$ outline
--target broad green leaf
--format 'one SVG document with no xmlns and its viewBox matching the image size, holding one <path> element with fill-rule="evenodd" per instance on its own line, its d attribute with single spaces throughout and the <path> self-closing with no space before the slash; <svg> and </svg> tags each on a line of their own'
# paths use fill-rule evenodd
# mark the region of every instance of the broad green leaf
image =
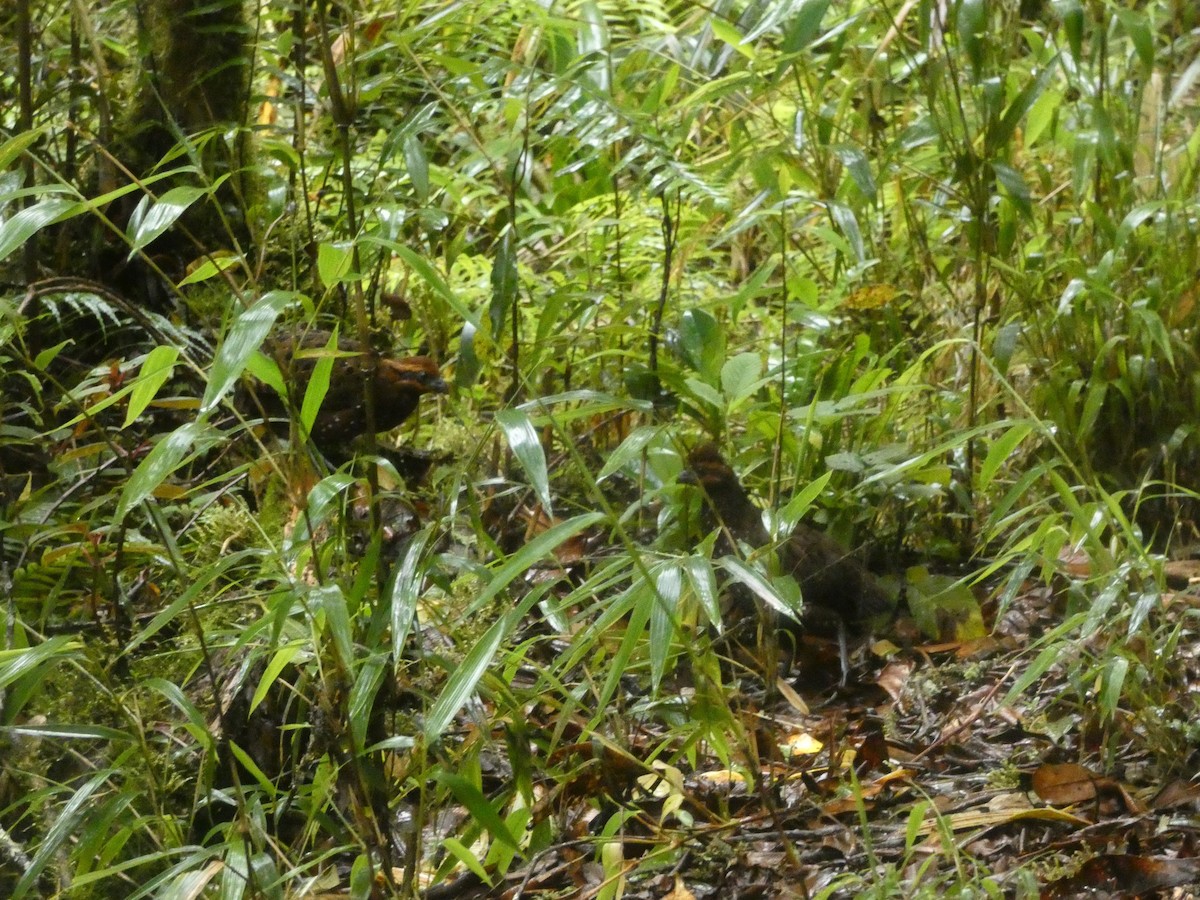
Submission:
<svg viewBox="0 0 1200 900">
<path fill-rule="evenodd" d="M 357 752 L 366 746 L 368 725 L 372 721 L 376 697 L 387 672 L 386 657 L 384 651 L 376 651 L 366 658 L 359 667 L 354 683 L 350 691 L 347 708 L 353 746 Z"/>
<path fill-rule="evenodd" d="M 159 441 L 137 467 L 126 484 L 117 504 L 117 520 L 123 520 L 133 508 L 151 496 L 167 478 L 189 459 L 212 445 L 218 438 L 202 420 L 194 420 L 183 425 Z"/>
<path fill-rule="evenodd" d="M 985 490 L 991 485 L 992 481 L 999 470 L 1010 458 L 1018 445 L 1033 431 L 1033 426 L 1026 423 L 1016 423 L 993 442 L 981 467 L 979 478 L 980 489 Z"/>
<path fill-rule="evenodd" d="M 529 591 L 509 615 L 493 624 L 479 640 L 452 675 L 426 718 L 424 733 L 429 743 L 439 739 L 455 716 L 473 693 L 488 667 L 502 640 L 541 596 L 537 591 Z M 535 538 L 506 560 L 500 569 L 493 574 L 487 586 L 465 612 L 468 617 L 487 605 L 517 577 L 563 542 L 582 530 L 602 520 L 604 516 L 598 512 L 581 515 L 555 525 Z"/>
<path fill-rule="evenodd" d="M 1140 61 L 1147 71 L 1153 68 L 1155 60 L 1155 39 L 1150 27 L 1148 18 L 1143 11 L 1116 6 L 1113 10 L 1114 14 L 1129 37 L 1134 46 Z"/>
<path fill-rule="evenodd" d="M 491 273 L 492 296 L 489 310 L 493 339 L 499 341 L 503 332 L 509 311 L 513 308 L 517 298 L 518 280 L 514 232 L 510 227 L 502 236 L 493 265 Z"/>
<path fill-rule="evenodd" d="M 552 505 L 545 454 L 537 434 L 528 416 L 521 410 L 512 409 L 499 411 L 494 418 L 505 435 L 511 449 L 524 470 L 547 515 L 552 516 Z"/>
<path fill-rule="evenodd" d="M 719 629 L 722 623 L 716 577 L 711 560 L 698 556 L 692 556 L 683 561 L 682 569 L 708 618 L 710 624 Z"/>
<path fill-rule="evenodd" d="M 720 564 L 737 582 L 747 587 L 771 608 L 795 620 L 799 620 L 802 607 L 790 590 L 781 590 L 786 582 L 767 578 L 765 574 L 745 561 L 733 556 L 727 556 L 720 559 Z"/>
<path fill-rule="evenodd" d="M 295 658 L 304 645 L 297 641 L 282 646 L 274 653 L 264 669 L 250 702 L 248 714 L 252 716 L 254 712 L 270 692 L 280 674 Z"/>
<path fill-rule="evenodd" d="M 320 242 L 317 255 L 317 263 L 318 273 L 322 284 L 329 288 L 333 287 L 343 281 L 358 277 L 352 273 L 354 254 L 353 244 L 346 242 Z"/>
<path fill-rule="evenodd" d="M 204 749 L 211 751 L 215 746 L 214 737 L 204 716 L 192 700 L 178 685 L 166 679 L 155 677 L 143 682 L 142 686 L 160 694 L 186 717 L 187 723 L 187 730 Z"/>
<path fill-rule="evenodd" d="M 329 386 L 335 360 L 338 354 L 338 329 L 334 328 L 323 350 L 318 356 L 305 390 L 300 412 L 301 425 L 305 434 L 311 434 L 314 423 L 326 396 Z"/>
<path fill-rule="evenodd" d="M 648 444 L 662 433 L 663 429 L 658 426 L 639 426 L 624 439 L 617 449 L 610 453 L 596 479 L 598 482 L 610 477 L 641 456 Z"/>
<path fill-rule="evenodd" d="M 215 355 L 200 413 L 205 414 L 212 410 L 242 374 L 250 357 L 261 345 L 281 312 L 300 298 L 297 293 L 282 291 L 271 291 L 238 315 L 229 329 Z"/>
<path fill-rule="evenodd" d="M 433 535 L 433 525 L 421 529 L 410 541 L 400 565 L 396 569 L 386 594 L 390 605 L 391 631 L 391 647 L 394 665 L 398 668 L 402 664 L 406 641 L 416 610 L 424 574 L 421 567 L 427 546 Z"/>
<path fill-rule="evenodd" d="M 156 201 L 147 194 L 141 199 L 130 218 L 126 230 L 129 246 L 128 259 L 132 259 L 134 255 L 164 233 L 194 202 L 207 194 L 209 189 L 192 186 L 179 186 L 169 190 Z"/>
<path fill-rule="evenodd" d="M 170 378 L 179 355 L 178 347 L 170 346 L 158 346 L 151 351 L 143 362 L 131 391 L 125 419 L 122 428 L 127 427 L 140 416 L 157 394 L 162 385 Z"/>
<path fill-rule="evenodd" d="M 720 376 L 722 389 L 731 406 L 748 397 L 757 389 L 762 370 L 762 360 L 757 353 L 741 353 L 728 360 L 722 367 Z"/>
<path fill-rule="evenodd" d="M 509 830 L 507 825 L 477 786 L 463 776 L 442 770 L 437 773 L 437 781 L 449 788 L 456 798 L 470 813 L 473 819 L 487 830 L 493 838 L 502 842 L 517 852 L 522 852 L 521 846 Z"/>
<path fill-rule="evenodd" d="M 26 132 L 16 135 L 0 144 L 0 170 L 6 169 L 27 149 L 39 140 L 45 131 L 44 127 L 38 127 Z"/>
<path fill-rule="evenodd" d="M 231 254 L 224 255 L 213 255 L 208 258 L 178 283 L 180 287 L 201 282 L 237 266 L 242 261 L 239 256 Z"/>
<path fill-rule="evenodd" d="M 915 566 L 908 569 L 906 595 L 909 608 L 918 626 L 932 639 L 942 641 L 967 641 L 981 638 L 987 633 L 978 602 L 969 586 L 964 580 L 948 575 L 931 574 L 924 567 Z"/>
<path fill-rule="evenodd" d="M 403 150 L 408 174 L 418 200 L 423 203 L 427 200 L 429 193 L 429 176 L 428 161 L 422 144 L 418 135 L 408 133 L 403 140 Z"/>
<path fill-rule="evenodd" d="M 38 232 L 48 226 L 83 211 L 77 201 L 59 197 L 49 197 L 14 214 L 0 224 L 0 262 L 15 250 L 21 247 Z"/>
<path fill-rule="evenodd" d="M 484 866 L 471 850 L 458 839 L 451 837 L 442 839 L 441 845 L 451 857 L 459 862 L 477 876 L 484 885 L 492 887 L 492 880 Z M 497 845 L 502 845 L 503 841 L 498 841 Z"/>
<path fill-rule="evenodd" d="M 59 634 L 31 647 L 0 651 L 0 689 L 4 688 L 25 675 L 46 664 L 73 657 L 83 646 L 79 643 Z"/>
<path fill-rule="evenodd" d="M 657 690 L 665 673 L 668 655 L 672 645 L 678 619 L 678 608 L 682 585 L 681 570 L 674 563 L 660 567 L 655 574 L 654 595 L 649 621 L 651 676 L 652 686 Z"/>
<path fill-rule="evenodd" d="M 812 505 L 813 501 L 820 495 L 827 485 L 833 474 L 833 470 L 831 466 L 827 471 L 808 483 L 804 488 L 794 494 L 788 502 L 780 511 L 780 518 L 784 526 L 788 531 L 792 530 Z"/>
<path fill-rule="evenodd" d="M 682 314 L 680 325 L 680 339 L 682 348 L 690 366 L 714 384 L 719 377 L 720 368 L 724 362 L 726 344 L 723 329 L 716 319 L 704 309 L 689 309 Z"/>
<path fill-rule="evenodd" d="M 965 52 L 971 68 L 970 76 L 973 80 L 979 81 L 983 64 L 983 38 L 987 28 L 987 5 L 985 0 L 959 0 L 956 21 L 959 44 Z"/>
<path fill-rule="evenodd" d="M 785 30 L 781 49 L 784 54 L 794 54 L 806 48 L 816 37 L 819 32 L 822 20 L 830 4 L 830 0 L 803 0 Z"/>
<path fill-rule="evenodd" d="M 753 46 L 746 43 L 740 31 L 731 22 L 718 16 L 708 19 L 714 35 L 747 59 L 753 60 L 755 55 Z"/>
<path fill-rule="evenodd" d="M 481 324 L 477 313 L 471 311 L 432 264 L 426 259 L 409 248 L 389 240 L 368 235 L 363 238 L 364 242 L 382 246 L 399 256 L 448 306 L 456 312 L 463 322 L 468 323 L 477 331 Z"/>
<path fill-rule="evenodd" d="M 43 871 L 51 862 L 60 859 L 60 850 L 66 842 L 77 839 L 87 815 L 87 810 L 95 803 L 94 796 L 98 791 L 111 791 L 114 772 L 107 768 L 102 768 L 89 778 L 73 783 L 69 800 L 55 811 L 57 815 L 37 846 L 37 850 L 18 883 L 12 889 L 11 900 L 19 900 L 35 890 L 35 896 L 44 896 L 43 892 L 37 889 L 38 881 Z"/>
<path fill-rule="evenodd" d="M 326 632 L 332 639 L 344 671 L 351 672 L 355 670 L 354 638 L 351 628 L 351 620 L 345 596 L 340 586 L 335 583 L 328 583 L 312 588 L 310 595 L 314 601 L 314 606 L 324 613 Z"/>
<path fill-rule="evenodd" d="M 854 254 L 855 262 L 862 262 L 866 259 L 865 246 L 857 217 L 851 207 L 836 201 L 829 201 L 827 205 L 831 216 L 843 236 L 848 242 Z"/>
</svg>

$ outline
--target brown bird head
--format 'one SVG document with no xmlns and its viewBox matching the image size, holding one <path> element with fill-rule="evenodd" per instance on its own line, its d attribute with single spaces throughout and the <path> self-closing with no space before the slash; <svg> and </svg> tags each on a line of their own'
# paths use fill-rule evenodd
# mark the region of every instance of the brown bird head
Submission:
<svg viewBox="0 0 1200 900">
<path fill-rule="evenodd" d="M 713 519 L 706 523 L 709 527 L 721 525 L 728 529 L 734 538 L 760 547 L 769 539 L 762 523 L 761 512 L 753 502 L 737 476 L 713 443 L 707 442 L 695 447 L 688 456 L 688 468 L 678 477 L 681 483 L 700 486 Z"/>
<path fill-rule="evenodd" d="M 435 361 L 424 356 L 395 359 L 380 359 L 374 373 L 375 419 L 377 428 L 382 431 L 391 429 L 406 419 L 416 408 L 420 397 L 428 393 L 447 394 L 448 388 Z"/>
</svg>

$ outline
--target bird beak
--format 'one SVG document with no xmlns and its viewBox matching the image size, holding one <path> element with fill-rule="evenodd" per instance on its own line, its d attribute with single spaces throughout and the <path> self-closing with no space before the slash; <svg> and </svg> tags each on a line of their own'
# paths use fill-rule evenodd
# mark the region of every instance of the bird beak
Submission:
<svg viewBox="0 0 1200 900">
<path fill-rule="evenodd" d="M 448 386 L 444 379 L 438 374 L 429 374 L 423 380 L 423 385 L 429 392 L 441 394 L 447 394 L 449 390 Z"/>
</svg>

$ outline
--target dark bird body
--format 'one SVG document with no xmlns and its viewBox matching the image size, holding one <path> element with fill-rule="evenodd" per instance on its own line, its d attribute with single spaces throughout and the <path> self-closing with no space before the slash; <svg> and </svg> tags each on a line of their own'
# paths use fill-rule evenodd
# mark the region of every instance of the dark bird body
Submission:
<svg viewBox="0 0 1200 900">
<path fill-rule="evenodd" d="M 883 587 L 856 557 L 833 538 L 805 524 L 800 524 L 776 547 L 781 571 L 793 575 L 799 583 L 804 604 L 801 626 L 818 630 L 835 630 L 844 648 L 845 630 L 862 630 L 871 620 L 891 612 L 893 605 Z M 772 540 L 762 521 L 762 513 L 714 445 L 706 443 L 693 450 L 688 458 L 689 467 L 680 480 L 700 486 L 706 501 L 705 524 L 710 528 L 721 528 L 717 550 L 724 555 L 737 553 L 738 541 L 756 549 L 769 546 Z M 843 669 L 846 664 L 843 648 Z"/>
<path fill-rule="evenodd" d="M 334 354 L 327 393 L 312 425 L 311 436 L 314 444 L 324 452 L 338 454 L 359 437 L 366 434 L 369 428 L 366 401 L 369 392 L 374 412 L 374 431 L 381 432 L 395 428 L 416 411 L 421 396 L 431 393 L 446 393 L 448 389 L 434 360 L 423 356 L 390 358 L 349 338 L 338 338 L 336 352 L 325 349 L 331 340 L 328 332 L 311 330 L 299 335 L 286 335 L 265 348 L 278 364 L 295 408 L 300 406 L 318 363 L 328 353 Z"/>
</svg>

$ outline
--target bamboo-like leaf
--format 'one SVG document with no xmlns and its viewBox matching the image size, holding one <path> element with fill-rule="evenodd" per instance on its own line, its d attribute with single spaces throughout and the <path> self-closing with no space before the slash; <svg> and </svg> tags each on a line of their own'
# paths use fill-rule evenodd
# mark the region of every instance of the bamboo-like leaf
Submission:
<svg viewBox="0 0 1200 900">
<path fill-rule="evenodd" d="M 77 201 L 60 197 L 49 197 L 18 212 L 0 223 L 0 262 L 23 245 L 43 228 L 76 214 L 82 211 Z"/>
<path fill-rule="evenodd" d="M 394 664 L 398 667 L 401 663 L 405 643 L 414 618 L 421 585 L 421 566 L 427 546 L 433 535 L 433 526 L 427 526 L 411 538 L 400 565 L 396 569 L 387 594 L 391 620 L 391 645 Z"/>
<path fill-rule="evenodd" d="M 440 737 L 454 717 L 471 696 L 503 638 L 541 595 L 531 590 L 510 615 L 494 623 L 479 640 L 453 674 L 426 719 L 425 736 L 431 742 Z M 602 513 L 587 513 L 557 524 L 536 537 L 508 559 L 465 613 L 468 617 L 486 605 L 516 577 L 560 544 L 582 530 L 602 520 Z"/>
<path fill-rule="evenodd" d="M 273 291 L 266 294 L 236 318 L 218 349 L 214 359 L 200 413 L 205 414 L 213 409 L 241 375 L 252 353 L 260 347 L 281 312 L 299 299 L 299 295 L 292 292 Z"/>
<path fill-rule="evenodd" d="M 82 648 L 82 644 L 59 634 L 31 647 L 0 651 L 0 689 L 4 688 L 23 676 L 48 663 L 73 656 Z"/>
<path fill-rule="evenodd" d="M 979 479 L 980 489 L 985 490 L 990 486 L 1001 466 L 1008 461 L 1017 447 L 1033 430 L 1033 424 L 1019 422 L 1014 424 L 996 440 L 992 444 L 980 469 Z"/>
<path fill-rule="evenodd" d="M 131 215 L 126 231 L 129 248 L 127 258 L 131 259 L 141 250 L 169 229 L 195 201 L 207 195 L 211 189 L 193 186 L 179 186 L 169 190 L 156 200 L 149 195 L 143 197 Z"/>
<path fill-rule="evenodd" d="M 682 584 L 681 570 L 672 563 L 660 566 L 655 574 L 649 622 L 651 677 L 651 682 L 655 690 L 661 684 L 678 622 L 678 610 Z"/>
<path fill-rule="evenodd" d="M 314 423 L 327 394 L 338 349 L 338 330 L 334 328 L 323 351 L 317 359 L 305 390 L 300 412 L 301 425 L 305 434 L 311 434 Z"/>
<path fill-rule="evenodd" d="M 158 442 L 138 466 L 126 484 L 118 502 L 117 519 L 123 519 L 136 506 L 151 496 L 169 476 L 187 461 L 216 442 L 220 438 L 202 420 L 187 422 Z"/>
<path fill-rule="evenodd" d="M 509 829 L 506 823 L 476 785 L 463 776 L 442 770 L 437 773 L 437 781 L 449 788 L 456 798 L 471 814 L 475 821 L 484 827 L 493 837 L 519 853 L 523 852 L 521 846 Z"/>
<path fill-rule="evenodd" d="M 528 416 L 522 410 L 510 409 L 498 412 L 495 417 L 497 424 L 501 427 L 514 454 L 524 470 L 537 496 L 548 516 L 553 516 L 547 465 L 543 448 Z"/>
<path fill-rule="evenodd" d="M 322 284 L 329 288 L 357 276 L 352 273 L 354 254 L 353 245 L 346 242 L 323 242 L 318 246 L 317 261 L 318 273 Z"/>
<path fill-rule="evenodd" d="M 42 137 L 45 130 L 44 126 L 35 128 L 12 137 L 0 144 L 0 170 L 5 170 L 26 150 Z"/>
<path fill-rule="evenodd" d="M 159 346 L 152 349 L 142 364 L 130 395 L 123 427 L 127 427 L 135 421 L 152 401 L 164 383 L 170 378 L 179 355 L 179 350 L 172 346 Z"/>
</svg>

